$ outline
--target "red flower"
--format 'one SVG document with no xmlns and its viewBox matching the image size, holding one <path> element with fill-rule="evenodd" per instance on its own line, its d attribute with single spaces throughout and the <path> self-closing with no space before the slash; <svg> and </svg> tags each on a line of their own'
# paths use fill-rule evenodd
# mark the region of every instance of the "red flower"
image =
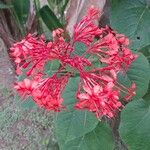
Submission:
<svg viewBox="0 0 150 150">
<path fill-rule="evenodd" d="M 109 66 L 106 66 L 106 68 L 110 68 L 110 67 L 117 72 L 120 71 L 126 71 L 130 65 L 137 57 L 137 55 L 131 53 L 131 51 L 126 47 L 129 45 L 129 41 L 124 35 L 120 34 L 118 34 L 112 30 L 112 29 L 107 26 L 102 30 L 102 35 L 98 41 L 93 44 L 92 45 L 88 50 L 88 52 L 93 54 L 97 55 L 102 63 L 105 63 Z"/>
<path fill-rule="evenodd" d="M 46 42 L 43 35 L 39 38 L 34 35 L 29 34 L 25 39 L 13 45 L 11 49 L 11 56 L 13 57 L 16 64 L 16 70 L 18 74 L 25 72 L 27 76 L 27 78 L 15 84 L 15 88 L 21 96 L 31 96 L 37 105 L 46 109 L 49 110 L 59 111 L 65 107 L 63 104 L 63 99 L 61 95 L 71 75 L 78 72 L 80 79 L 79 87 L 76 96 L 78 100 L 75 106 L 76 109 L 86 109 L 94 113 L 99 118 L 106 116 L 110 118 L 114 117 L 118 110 L 119 112 L 124 105 L 119 101 L 120 93 L 125 92 L 124 100 L 127 101 L 131 100 L 134 95 L 135 97 L 136 84 L 134 83 L 128 88 L 118 83 L 117 78 L 118 73 L 123 71 L 125 74 L 133 61 L 137 58 L 137 55 L 130 53 L 132 52 L 128 49 L 129 41 L 123 34 L 119 34 L 107 26 L 104 28 L 99 28 L 96 23 L 100 16 L 100 12 L 98 9 L 91 7 L 81 21 L 74 26 L 74 31 L 73 38 L 69 39 L 69 40 L 65 38 L 65 30 L 58 28 L 52 32 L 53 41 Z M 60 65 L 55 73 L 50 77 L 44 73 L 44 67 L 46 62 L 58 59 Z M 84 53 L 80 56 L 76 54 L 74 46 L 78 42 L 82 42 L 86 48 Z"/>
<path fill-rule="evenodd" d="M 80 90 L 77 94 L 77 99 L 79 100 L 75 106 L 76 109 L 86 109 L 92 112 L 94 112 L 97 118 L 101 118 L 103 116 L 107 116 L 110 118 L 111 118 L 115 115 L 116 111 L 120 109 L 122 105 L 120 101 L 119 103 L 119 94 L 120 92 L 114 88 L 114 84 L 111 82 L 110 82 L 105 86 L 104 87 L 99 84 L 95 83 L 93 83 L 93 81 L 89 79 L 88 81 L 86 80 L 84 80 L 83 91 L 84 89 L 85 93 L 80 93 Z"/>
<path fill-rule="evenodd" d="M 62 37 L 56 40 L 57 41 L 50 42 L 49 41 L 48 46 L 50 49 L 50 54 L 49 52 L 50 57 L 53 61 L 53 59 L 58 59 L 62 61 L 62 63 L 64 59 L 69 57 L 73 49 L 70 45 L 71 44 L 64 41 L 66 40 Z"/>
<path fill-rule="evenodd" d="M 136 95 L 136 91 L 135 93 L 136 89 L 136 84 L 134 83 L 132 83 L 130 89 L 129 87 L 128 92 L 125 96 L 125 99 L 127 102 L 131 100 L 132 97 Z"/>
<path fill-rule="evenodd" d="M 76 57 L 71 57 L 63 60 L 63 63 L 65 63 L 72 67 L 73 68 L 77 69 L 79 72 L 80 72 L 84 71 L 84 67 L 89 66 L 91 66 L 92 65 L 90 61 L 87 61 L 89 60 L 85 58 L 80 56 L 74 56 Z"/>
<path fill-rule="evenodd" d="M 22 96 L 28 96 L 26 95 L 31 96 L 33 90 L 37 87 L 38 83 L 37 81 L 27 79 L 23 79 L 25 80 L 19 82 L 15 84 L 14 88 L 17 90 L 21 97 Z"/>
<path fill-rule="evenodd" d="M 16 72 L 20 74 L 22 69 L 28 68 L 28 71 L 25 73 L 29 76 L 33 74 L 32 73 L 37 71 L 36 67 L 38 68 L 38 72 L 42 72 L 43 66 L 42 64 L 46 61 L 50 59 L 49 56 L 49 49 L 48 49 L 43 37 L 42 35 L 38 41 L 38 38 L 34 36 L 36 35 L 31 35 L 30 33 L 27 37 L 20 42 L 16 42 L 18 43 L 14 44 L 12 48 L 10 48 L 11 52 L 11 56 L 14 57 L 17 67 L 19 72 Z M 27 66 L 31 66 L 29 67 Z"/>
<path fill-rule="evenodd" d="M 62 105 L 63 99 L 61 96 L 61 94 L 66 85 L 68 81 L 69 76 L 67 74 L 65 77 L 65 75 L 59 78 L 56 77 L 56 74 L 52 76 L 53 77 L 43 79 L 42 81 L 38 83 L 38 87 L 33 90 L 32 93 L 33 100 L 41 107 L 42 107 L 48 110 L 59 111 L 63 108 L 65 108 L 66 107 Z"/>
<path fill-rule="evenodd" d="M 86 17 L 85 15 L 82 20 L 77 24 L 74 27 L 74 31 L 73 40 L 74 44 L 76 42 L 82 42 L 86 45 L 89 46 L 93 41 L 95 36 L 100 35 L 102 32 L 95 23 L 99 18 L 99 14 L 100 14 L 99 10 L 92 7 L 88 10 Z"/>
</svg>

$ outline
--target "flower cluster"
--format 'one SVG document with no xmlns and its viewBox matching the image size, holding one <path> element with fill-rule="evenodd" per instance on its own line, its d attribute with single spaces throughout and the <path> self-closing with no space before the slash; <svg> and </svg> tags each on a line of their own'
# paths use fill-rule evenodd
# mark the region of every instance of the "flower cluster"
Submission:
<svg viewBox="0 0 150 150">
<path fill-rule="evenodd" d="M 117 75 L 121 72 L 125 74 L 131 64 L 137 57 L 137 55 L 131 53 L 128 47 L 129 41 L 125 35 L 117 33 L 108 26 L 101 28 L 98 27 L 95 22 L 100 18 L 100 12 L 95 8 L 91 7 L 88 11 L 86 16 L 83 17 L 81 21 L 74 26 L 73 38 L 65 39 L 65 31 L 59 28 L 53 31 L 52 34 L 53 40 L 49 42 L 46 42 L 43 35 L 39 39 L 34 33 L 33 35 L 29 34 L 25 39 L 13 45 L 10 49 L 11 53 L 10 54 L 13 58 L 16 65 L 16 70 L 17 74 L 21 74 L 25 72 L 26 78 L 21 81 L 15 83 L 15 88 L 21 96 L 26 97 L 31 96 L 37 105 L 48 110 L 59 111 L 66 108 L 63 104 L 62 92 L 67 84 L 70 77 L 74 75 L 74 72 L 78 72 L 80 79 L 76 96 L 77 101 L 74 108 L 77 109 L 86 109 L 94 113 L 99 118 L 106 116 L 110 118 L 114 117 L 117 111 L 122 109 L 123 105 L 119 99 L 122 92 L 124 92 L 122 100 L 129 101 L 135 94 L 136 84 L 132 82 L 131 87 L 125 87 L 117 81 Z M 61 63 L 58 69 L 50 78 L 44 71 L 44 67 L 47 62 L 57 60 Z M 76 52 L 75 45 L 78 42 L 82 43 L 87 47 L 83 54 L 77 56 Z M 91 59 L 91 56 L 96 59 L 100 65 L 98 67 L 94 65 L 94 61 Z M 70 70 L 67 69 L 69 65 Z"/>
</svg>

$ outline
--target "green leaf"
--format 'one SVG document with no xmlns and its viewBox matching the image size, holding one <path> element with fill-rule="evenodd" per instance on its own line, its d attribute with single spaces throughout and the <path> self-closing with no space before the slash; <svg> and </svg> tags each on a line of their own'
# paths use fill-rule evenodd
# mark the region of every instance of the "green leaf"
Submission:
<svg viewBox="0 0 150 150">
<path fill-rule="evenodd" d="M 17 81 L 21 81 L 26 78 L 26 75 L 24 73 L 22 74 L 17 77 Z"/>
<path fill-rule="evenodd" d="M 79 79 L 80 78 L 71 78 L 63 94 L 64 102 L 64 103 L 67 107 L 67 110 L 60 113 L 58 115 L 55 122 L 55 126 L 56 134 L 58 141 L 59 145 L 63 145 L 69 141 L 82 136 L 91 131 L 95 128 L 98 123 L 98 121 L 95 116 L 91 113 L 86 111 L 79 111 L 74 109 L 73 107 L 76 102 L 75 95 L 77 90 Z"/>
<path fill-rule="evenodd" d="M 131 65 L 127 73 L 127 75 L 131 81 L 135 82 L 137 86 L 136 94 L 135 98 L 140 98 L 144 96 L 147 91 L 150 79 L 150 70 L 149 63 L 145 56 L 143 54 L 139 53 L 138 52 L 138 57 Z"/>
<path fill-rule="evenodd" d="M 17 105 L 21 107 L 22 109 L 27 110 L 28 110 L 35 107 L 36 105 L 34 101 L 33 101 L 31 97 L 26 98 L 25 100 L 21 98 L 20 97 L 16 92 L 14 99 Z"/>
<path fill-rule="evenodd" d="M 35 107 L 36 105 L 34 101 L 33 101 L 31 97 L 27 99 L 22 102 L 21 105 L 22 108 L 28 110 Z"/>
<path fill-rule="evenodd" d="M 45 22 L 44 24 L 42 20 L 41 19 L 41 24 L 42 32 L 44 35 L 46 40 L 48 41 L 52 41 L 52 33 L 45 24 Z"/>
<path fill-rule="evenodd" d="M 142 53 L 143 53 L 146 58 L 147 58 L 150 64 L 150 45 L 149 45 L 145 47 L 144 47 L 138 51 Z"/>
<path fill-rule="evenodd" d="M 13 5 L 14 9 L 15 15 L 21 24 L 25 24 L 27 19 L 30 7 L 30 0 L 12 0 L 11 3 Z"/>
<path fill-rule="evenodd" d="M 74 46 L 75 50 L 74 53 L 78 55 L 82 55 L 86 50 L 86 45 L 81 42 L 76 42 Z"/>
<path fill-rule="evenodd" d="M 63 3 L 63 5 L 61 11 L 64 16 L 64 12 L 66 8 L 69 1 L 70 0 L 64 0 Z"/>
<path fill-rule="evenodd" d="M 130 102 L 126 107 L 121 114 L 121 123 L 119 128 L 120 134 L 123 140 L 128 146 L 129 150 L 149 150 L 150 148 L 150 98 L 149 101 L 146 101 L 142 99 L 139 100 Z"/>
<path fill-rule="evenodd" d="M 126 75 L 121 75 L 123 76 L 119 77 L 119 82 L 128 87 L 130 86 L 132 82 L 135 82 L 137 86 L 136 91 L 136 97 L 135 95 L 134 99 L 138 99 L 143 97 L 146 93 L 147 92 L 150 79 L 150 69 L 148 61 L 144 55 L 140 53 L 138 53 L 138 57 L 131 65 L 128 70 Z"/>
<path fill-rule="evenodd" d="M 49 61 L 45 64 L 44 68 L 44 72 L 49 76 L 53 75 L 58 69 L 60 65 L 59 61 L 57 60 L 53 60 L 55 61 Z"/>
<path fill-rule="evenodd" d="M 0 9 L 8 9 L 14 7 L 12 5 L 8 5 L 1 2 L 0 3 Z"/>
<path fill-rule="evenodd" d="M 47 0 L 50 8 L 51 10 L 55 10 L 56 14 L 57 13 L 59 17 L 59 21 L 64 24 L 66 24 L 66 21 L 64 15 L 66 14 L 64 12 L 69 1 L 70 0 Z"/>
<path fill-rule="evenodd" d="M 150 66 L 150 45 L 149 45 L 145 47 L 140 50 L 140 52 L 144 54 L 144 56 L 148 59 L 149 63 Z M 150 84 L 149 82 L 149 87 L 146 94 L 145 94 L 143 98 L 146 99 L 144 100 L 150 99 Z M 149 66 L 149 68 L 150 68 L 150 67 Z"/>
<path fill-rule="evenodd" d="M 150 4 L 148 0 L 112 0 L 112 9 L 111 16 L 110 21 L 111 19 L 111 26 L 121 33 L 123 33 L 131 39 L 131 47 L 134 49 L 138 49 L 138 50 L 145 46 L 149 45 L 150 41 L 150 28 L 149 30 L 150 20 L 149 18 L 150 14 Z"/>
<path fill-rule="evenodd" d="M 46 5 L 47 6 L 43 6 L 39 11 L 40 15 L 42 19 L 46 25 L 51 31 L 58 28 L 63 28 L 62 24 L 60 23 L 56 16 L 50 8 Z"/>
<path fill-rule="evenodd" d="M 113 141 L 111 129 L 105 124 L 101 122 L 100 122 L 96 128 L 92 131 L 83 136 L 68 142 L 64 145 L 61 148 L 60 146 L 60 150 L 113 150 L 114 146 L 114 141 Z"/>
</svg>

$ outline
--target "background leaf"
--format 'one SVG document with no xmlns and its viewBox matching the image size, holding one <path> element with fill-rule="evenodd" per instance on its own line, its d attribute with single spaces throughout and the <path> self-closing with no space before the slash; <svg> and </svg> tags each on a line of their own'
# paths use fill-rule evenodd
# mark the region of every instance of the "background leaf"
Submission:
<svg viewBox="0 0 150 150">
<path fill-rule="evenodd" d="M 69 1 L 70 0 L 47 0 L 49 5 L 50 9 L 53 10 L 58 17 L 58 18 L 61 23 L 65 23 L 66 21 L 64 17 L 65 13 L 64 12 L 67 5 Z"/>
<path fill-rule="evenodd" d="M 76 93 L 79 80 L 79 78 L 71 78 L 63 94 L 64 102 L 64 103 L 67 107 L 67 111 L 60 112 L 57 117 L 55 123 L 56 137 L 57 135 L 58 142 L 60 146 L 64 145 L 67 142 L 71 140 L 75 139 L 84 135 L 89 132 L 90 132 L 95 128 L 98 123 L 98 121 L 94 115 L 89 112 L 85 111 L 83 111 L 75 110 L 73 107 L 76 101 L 75 96 Z"/>
<path fill-rule="evenodd" d="M 8 9 L 14 7 L 12 5 L 8 5 L 3 3 L 0 1 L 0 9 Z"/>
<path fill-rule="evenodd" d="M 46 5 L 47 6 L 43 6 L 39 11 L 40 15 L 42 19 L 46 25 L 51 31 L 58 28 L 63 28 L 63 26 L 59 21 L 56 16 L 50 8 Z"/>
<path fill-rule="evenodd" d="M 131 47 L 138 50 L 145 46 L 149 45 L 150 41 L 150 18 L 149 20 L 150 12 L 150 4 L 148 0 L 112 0 L 112 14 L 110 19 L 111 21 L 111 26 L 115 29 L 121 33 L 123 33 L 131 39 Z"/>
<path fill-rule="evenodd" d="M 18 21 L 19 19 L 20 24 L 25 24 L 27 19 L 30 7 L 30 0 L 12 0 L 11 3 L 13 5 L 14 9 L 15 15 L 17 18 Z"/>
<path fill-rule="evenodd" d="M 121 122 L 119 130 L 122 138 L 124 142 L 128 145 L 129 150 L 149 150 L 150 146 L 150 96 L 148 101 L 143 100 L 143 99 L 135 101 L 130 102 L 126 107 L 121 114 Z"/>
</svg>

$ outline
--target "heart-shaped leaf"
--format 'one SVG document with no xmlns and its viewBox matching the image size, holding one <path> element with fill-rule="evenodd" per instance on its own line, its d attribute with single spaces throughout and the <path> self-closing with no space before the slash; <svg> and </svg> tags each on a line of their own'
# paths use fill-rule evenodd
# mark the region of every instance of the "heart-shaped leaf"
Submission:
<svg viewBox="0 0 150 150">
<path fill-rule="evenodd" d="M 148 0 L 112 0 L 112 10 L 111 15 L 112 15 L 110 19 L 111 21 L 111 26 L 117 30 L 121 33 L 123 33 L 131 39 L 131 47 L 134 49 L 138 49 L 138 50 L 145 46 L 149 45 L 150 41 L 150 4 Z"/>
<path fill-rule="evenodd" d="M 134 99 L 138 99 L 143 97 L 146 93 L 147 92 L 150 79 L 150 70 L 149 63 L 145 56 L 143 54 L 139 53 L 138 54 L 138 58 L 135 60 L 133 62 L 129 68 L 126 75 L 119 76 L 119 82 L 126 86 L 130 86 L 132 82 L 135 82 L 137 87 L 136 90 L 136 97 L 135 95 Z"/>
<path fill-rule="evenodd" d="M 84 135 L 89 132 L 90 132 L 95 128 L 98 123 L 98 121 L 94 115 L 89 112 L 85 111 L 79 111 L 74 109 L 73 107 L 76 101 L 75 96 L 77 90 L 79 79 L 80 78 L 71 78 L 64 92 L 63 96 L 64 100 L 64 104 L 67 106 L 67 110 L 59 113 L 56 119 L 55 124 L 56 133 L 59 145 L 62 145 L 66 143 L 71 140 L 75 139 Z"/>
<path fill-rule="evenodd" d="M 150 146 L 150 98 L 149 96 L 149 100 L 146 101 L 142 99 L 135 101 L 130 102 L 126 107 L 121 114 L 121 122 L 119 130 L 122 138 L 124 142 L 128 145 L 129 150 L 149 150 Z"/>
<path fill-rule="evenodd" d="M 114 146 L 114 141 L 113 141 L 111 129 L 105 124 L 101 122 L 100 122 L 96 128 L 89 133 L 87 133 L 87 134 L 83 136 L 68 142 L 62 146 L 61 145 L 60 150 L 101 150 L 99 149 L 104 150 L 113 150 Z"/>
</svg>

